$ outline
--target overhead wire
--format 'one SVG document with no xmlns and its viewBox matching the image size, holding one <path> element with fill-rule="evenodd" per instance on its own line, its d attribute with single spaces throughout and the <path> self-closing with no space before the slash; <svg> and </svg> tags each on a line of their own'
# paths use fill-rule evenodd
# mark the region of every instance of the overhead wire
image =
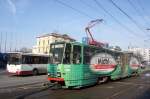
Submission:
<svg viewBox="0 0 150 99">
<path fill-rule="evenodd" d="M 138 4 L 144 13 L 148 13 L 147 12 L 143 6 L 142 5 L 140 1 L 141 0 L 136 0 Z"/>
<path fill-rule="evenodd" d="M 101 13 L 99 10 L 95 10 L 95 7 L 94 7 L 83 0 L 80 0 L 81 3 L 90 8 L 94 10 L 92 11 L 96 11 L 94 12 L 98 13 L 96 12 Z"/>
<path fill-rule="evenodd" d="M 137 21 L 136 23 L 136 19 L 135 21 L 130 15 L 127 14 L 129 13 L 127 13 L 116 4 L 113 0 L 109 0 L 110 2 L 111 3 L 121 12 L 132 22 L 140 29 L 138 30 L 141 30 L 146 36 L 150 36 L 150 35 L 148 35 L 146 32 L 145 34 L 145 30 L 144 32 L 143 29 Z"/>
<path fill-rule="evenodd" d="M 71 6 L 70 5 L 63 2 L 59 0 L 55 0 L 55 2 L 56 2 L 71 9 L 81 14 L 82 15 L 83 15 L 91 19 L 95 19 L 95 18 L 82 11 L 79 10 Z"/>
<path fill-rule="evenodd" d="M 141 0 L 136 0 L 138 5 L 141 9 L 143 12 L 143 14 L 147 14 L 148 15 L 147 11 L 145 9 L 142 5 L 140 1 Z M 149 20 L 145 21 L 147 22 L 150 26 L 149 22 L 146 21 L 150 21 Z M 145 16 L 144 18 L 146 19 Z"/>
<path fill-rule="evenodd" d="M 100 8 L 106 13 L 117 23 L 123 28 L 133 35 L 139 38 L 142 38 L 140 37 L 144 35 L 142 35 L 138 34 L 133 31 L 127 27 L 127 26 L 123 24 L 115 17 L 108 11 L 107 11 L 101 3 L 96 0 L 93 1 L 100 7 L 98 8 Z"/>
<path fill-rule="evenodd" d="M 123 23 L 119 22 L 119 20 L 115 19 L 114 19 L 114 21 L 119 24 L 122 28 L 130 33 L 134 36 L 137 36 L 137 34 L 136 33 L 134 34 L 132 30 L 132 33 L 130 29 L 127 29 L 129 28 L 121 24 Z M 92 6 L 83 0 L 81 0 L 79 1 L 83 3 L 81 4 L 85 4 L 83 5 L 87 6 L 95 11 L 99 13 L 101 13 L 100 10 L 95 10 L 96 8 Z M 108 14 L 110 13 L 108 11 L 104 12 Z M 111 15 L 109 15 L 113 17 L 115 16 Z M 108 27 L 111 27 L 109 24 Z M 142 37 L 140 36 L 138 36 L 138 37 Z M 106 10 L 104 7 L 103 8 Z M 108 12 L 109 13 L 107 13 L 107 12 Z M 117 21 L 118 22 L 116 22 L 116 21 Z"/>
<path fill-rule="evenodd" d="M 132 2 L 131 0 L 127 0 L 128 2 L 135 11 L 141 18 L 145 23 L 145 25 L 146 25 L 150 26 L 150 25 L 146 20 L 144 16 L 143 18 L 143 16 L 139 10 L 137 8 Z"/>
<path fill-rule="evenodd" d="M 143 35 L 138 34 L 134 32 L 125 25 L 123 24 L 116 18 L 110 13 L 102 6 L 101 7 L 104 11 L 106 13 L 109 15 L 121 26 L 133 35 L 139 38 L 144 37 Z M 95 19 L 95 18 L 84 12 L 79 10 L 80 9 L 77 9 L 73 7 L 68 4 L 66 4 L 66 3 L 59 0 L 55 0 L 56 2 L 71 9 L 85 16 L 86 17 L 90 18 L 91 19 Z M 96 2 L 96 1 L 99 2 L 97 0 L 93 0 Z M 97 4 L 100 5 L 100 4 L 101 3 Z"/>
<path fill-rule="evenodd" d="M 59 0 L 56 0 L 56 2 L 57 2 L 69 8 L 70 8 L 75 11 L 87 17 L 92 18 L 94 17 L 88 15 L 88 14 L 81 11 L 75 8 L 74 8 L 67 4 Z M 120 25 L 129 31 L 131 31 L 129 32 L 135 36 L 137 36 L 137 34 L 133 34 L 133 31 L 129 30 L 126 26 L 120 24 L 122 23 L 118 22 Z M 93 10 L 94 8 L 93 7 L 87 4 L 85 4 L 91 7 Z M 138 37 L 142 37 L 140 36 L 142 35 L 138 36 Z M 81 0 L 81 1 L 82 1 L 83 0 Z"/>
</svg>

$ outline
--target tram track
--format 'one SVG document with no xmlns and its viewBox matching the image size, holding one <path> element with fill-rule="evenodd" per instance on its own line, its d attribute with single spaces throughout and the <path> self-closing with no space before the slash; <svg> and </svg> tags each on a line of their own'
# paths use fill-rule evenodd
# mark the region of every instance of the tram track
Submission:
<svg viewBox="0 0 150 99">
<path fill-rule="evenodd" d="M 17 92 L 15 93 L 17 94 L 13 95 L 10 96 L 15 97 L 15 99 L 24 99 L 32 97 L 36 95 L 41 95 L 45 97 L 49 97 L 51 95 L 47 94 L 42 94 L 48 91 L 48 90 L 52 90 L 56 89 L 55 90 L 60 89 L 60 91 L 59 90 L 57 91 L 61 92 L 61 93 L 63 97 L 63 94 L 67 93 L 72 94 L 72 91 L 69 90 L 70 91 L 61 91 L 61 89 L 57 87 L 59 87 L 60 86 L 55 87 L 57 86 L 53 85 L 47 81 L 42 81 L 40 82 L 36 82 L 25 84 L 17 85 L 15 86 L 1 87 L 0 90 L 3 89 L 8 89 L 15 88 L 18 89 L 16 88 L 20 89 L 15 91 L 15 92 L 11 91 L 14 93 Z M 99 86 L 100 88 L 108 90 L 109 89 L 114 89 L 115 87 L 115 85 L 119 85 L 121 87 L 116 87 L 120 89 L 119 90 L 118 92 L 112 92 L 114 93 L 109 92 L 111 93 L 109 97 L 105 97 L 104 99 L 115 99 L 115 97 L 119 97 L 123 95 L 124 94 L 125 94 L 130 90 L 134 89 L 136 86 L 136 89 L 139 85 L 140 86 L 144 88 L 146 88 L 150 86 L 149 83 L 150 85 L 150 83 L 145 81 L 144 82 L 140 82 L 144 79 L 139 79 L 135 77 L 135 79 L 129 79 L 129 81 L 125 79 L 117 81 L 113 81 L 109 83 L 107 83 L 103 85 Z M 73 95 L 77 94 L 78 96 L 78 93 L 83 92 L 85 91 L 83 90 L 79 90 L 81 91 L 73 91 L 74 92 Z M 86 89 L 87 91 L 92 89 L 91 87 L 90 89 Z M 128 86 L 127 88 L 123 86 Z M 145 75 L 140 76 L 142 77 Z M 138 83 L 136 82 L 141 81 Z M 105 86 L 107 85 L 108 87 Z M 23 89 L 26 88 L 28 89 Z M 99 89 L 98 87 L 97 89 Z M 132 87 L 129 87 L 130 86 Z M 60 93 L 59 94 L 60 96 Z M 84 94 L 83 95 L 84 97 Z"/>
<path fill-rule="evenodd" d="M 31 86 L 37 84 L 44 84 L 46 82 L 41 81 L 43 82 L 38 82 L 28 83 L 20 84 L 12 86 L 2 87 L 0 87 L 0 90 L 5 89 L 17 88 L 27 86 Z"/>
<path fill-rule="evenodd" d="M 116 99 L 114 98 L 122 94 L 135 87 L 137 85 L 130 87 L 128 87 L 125 89 L 115 93 L 105 99 Z"/>
<path fill-rule="evenodd" d="M 125 82 L 112 82 L 114 83 L 127 85 L 131 85 L 144 86 L 150 86 L 150 83 L 137 83 Z"/>
<path fill-rule="evenodd" d="M 41 93 L 43 93 L 48 90 L 53 90 L 53 89 L 57 90 L 59 86 L 56 86 L 59 84 L 55 84 L 45 83 L 44 85 L 39 88 L 38 88 L 34 90 L 34 89 L 29 92 L 27 92 L 23 94 L 21 93 L 20 95 L 16 95 L 15 98 L 16 99 L 25 99 L 29 97 L 29 99 L 31 95 L 31 98 L 33 94 L 33 96 L 37 94 L 37 95 Z M 144 85 L 142 82 L 142 84 L 138 84 L 125 82 L 120 82 L 116 81 L 118 82 L 111 82 L 113 85 L 113 83 L 117 84 L 121 84 L 122 86 L 121 87 L 130 85 L 130 87 L 123 87 L 125 88 L 120 90 L 120 91 L 112 93 L 110 96 L 105 98 L 106 99 L 115 99 L 115 97 L 119 97 L 123 94 L 130 90 L 134 89 L 136 87 L 141 86 L 145 87 L 144 86 L 146 87 L 148 85 Z M 66 92 L 66 91 L 62 93 L 68 93 L 68 91 Z M 47 96 L 49 95 L 45 96 L 45 97 L 49 97 Z M 74 94 L 76 94 L 75 92 Z"/>
<path fill-rule="evenodd" d="M 60 85 L 56 83 L 52 84 L 48 83 L 45 83 L 40 89 L 30 92 L 20 95 L 16 96 L 16 99 L 24 99 L 34 94 L 36 94 L 49 89 L 54 90 L 60 89 L 62 87 Z"/>
</svg>

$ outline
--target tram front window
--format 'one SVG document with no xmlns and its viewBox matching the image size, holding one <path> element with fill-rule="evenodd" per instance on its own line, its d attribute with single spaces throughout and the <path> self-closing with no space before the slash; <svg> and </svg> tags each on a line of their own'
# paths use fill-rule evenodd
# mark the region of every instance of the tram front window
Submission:
<svg viewBox="0 0 150 99">
<path fill-rule="evenodd" d="M 56 64 L 60 64 L 62 60 L 64 49 L 64 44 L 52 44 L 51 47 L 50 54 L 52 55 L 51 60 L 52 58 L 51 63 Z"/>
<path fill-rule="evenodd" d="M 70 64 L 71 62 L 70 63 L 71 57 L 71 44 L 66 44 L 65 48 L 65 52 L 63 58 L 63 64 Z"/>
</svg>

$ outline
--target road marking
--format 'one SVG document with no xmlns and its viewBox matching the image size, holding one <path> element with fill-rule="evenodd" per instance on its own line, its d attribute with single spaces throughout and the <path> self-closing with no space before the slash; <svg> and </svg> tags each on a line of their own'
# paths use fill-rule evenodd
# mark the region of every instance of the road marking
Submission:
<svg viewBox="0 0 150 99">
<path fill-rule="evenodd" d="M 111 86 L 107 86 L 106 88 L 107 88 L 111 89 L 115 87 Z"/>
</svg>

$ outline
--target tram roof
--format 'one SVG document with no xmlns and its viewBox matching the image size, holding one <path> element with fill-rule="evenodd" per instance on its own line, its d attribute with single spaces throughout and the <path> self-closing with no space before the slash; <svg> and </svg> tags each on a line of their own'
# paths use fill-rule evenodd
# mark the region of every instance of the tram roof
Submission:
<svg viewBox="0 0 150 99">
<path fill-rule="evenodd" d="M 88 45 L 83 43 L 77 42 L 55 42 L 50 44 L 62 44 L 69 43 L 74 45 L 87 46 L 94 48 L 101 48 L 93 45 Z M 124 51 L 112 50 L 108 48 L 103 47 L 104 50 L 108 50 L 112 52 L 121 53 L 129 54 L 133 54 L 133 53 L 128 51 Z"/>
</svg>

